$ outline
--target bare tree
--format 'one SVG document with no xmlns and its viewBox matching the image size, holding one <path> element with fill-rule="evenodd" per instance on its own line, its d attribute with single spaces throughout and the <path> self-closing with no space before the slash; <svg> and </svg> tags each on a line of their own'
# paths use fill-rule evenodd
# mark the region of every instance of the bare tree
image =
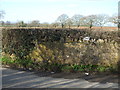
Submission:
<svg viewBox="0 0 120 90">
<path fill-rule="evenodd" d="M 96 17 L 95 24 L 101 27 L 102 29 L 102 26 L 108 22 L 109 18 L 109 16 L 105 14 L 98 14 L 100 15 L 96 15 Z"/>
<path fill-rule="evenodd" d="M 4 21 L 0 21 L 0 25 L 3 26 L 5 25 L 5 22 Z"/>
<path fill-rule="evenodd" d="M 113 15 L 113 16 L 109 18 L 109 22 L 116 24 L 118 24 L 118 16 L 117 15 Z"/>
<path fill-rule="evenodd" d="M 5 12 L 4 11 L 0 11 L 0 18 L 1 20 L 4 16 Z"/>
<path fill-rule="evenodd" d="M 49 27 L 51 25 L 49 23 L 45 22 L 40 24 L 42 25 L 40 26 L 45 27 Z"/>
<path fill-rule="evenodd" d="M 4 11 L 0 11 L 0 20 L 4 17 L 5 12 Z M 2 26 L 4 26 L 5 22 L 4 21 L 0 21 L 0 24 Z"/>
<path fill-rule="evenodd" d="M 27 25 L 28 24 L 24 23 L 24 21 L 20 21 L 16 23 L 16 26 L 19 27 L 26 27 Z"/>
<path fill-rule="evenodd" d="M 95 25 L 96 19 L 97 18 L 96 15 L 90 15 L 85 17 L 84 18 L 84 22 L 87 26 L 88 24 L 90 29 L 91 27 L 92 29 L 93 25 Z"/>
<path fill-rule="evenodd" d="M 73 16 L 72 19 L 73 23 L 78 27 L 82 24 L 82 20 L 83 16 L 78 14 L 77 14 Z"/>
<path fill-rule="evenodd" d="M 51 24 L 51 26 L 57 28 L 55 27 L 59 26 L 59 23 L 57 22 L 55 22 Z"/>
<path fill-rule="evenodd" d="M 6 21 L 5 25 L 8 26 L 12 25 L 11 24 L 11 22 L 10 21 Z"/>
<path fill-rule="evenodd" d="M 67 26 L 68 24 L 69 30 L 71 26 L 72 26 L 73 22 L 71 18 L 68 18 L 66 22 Z"/>
<path fill-rule="evenodd" d="M 39 27 L 40 25 L 40 24 L 39 20 L 33 20 L 32 22 L 28 24 L 28 26 L 33 27 Z"/>
<path fill-rule="evenodd" d="M 120 28 L 120 16 L 116 14 L 115 14 L 110 17 L 109 18 L 109 22 L 110 22 L 118 26 L 119 30 Z"/>
<path fill-rule="evenodd" d="M 57 22 L 61 24 L 62 28 L 64 27 L 68 18 L 69 18 L 68 15 L 64 14 L 61 15 L 57 18 Z"/>
</svg>

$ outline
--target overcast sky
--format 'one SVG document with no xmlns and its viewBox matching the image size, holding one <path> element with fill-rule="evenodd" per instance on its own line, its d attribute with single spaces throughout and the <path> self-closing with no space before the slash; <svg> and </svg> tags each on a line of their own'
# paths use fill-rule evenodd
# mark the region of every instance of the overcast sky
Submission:
<svg viewBox="0 0 120 90">
<path fill-rule="evenodd" d="M 51 23 L 55 21 L 59 15 L 64 14 L 62 13 L 69 15 L 67 16 L 71 17 L 75 14 L 80 14 L 86 16 L 86 15 L 95 14 L 107 14 L 111 16 L 116 13 L 118 13 L 118 1 L 120 0 L 0 0 L 0 10 L 4 10 L 6 14 L 3 20 L 6 21 L 10 21 L 14 22 L 24 20 L 22 21 L 28 22 L 34 20 L 38 20 L 43 23 L 43 22 L 47 22 Z"/>
</svg>

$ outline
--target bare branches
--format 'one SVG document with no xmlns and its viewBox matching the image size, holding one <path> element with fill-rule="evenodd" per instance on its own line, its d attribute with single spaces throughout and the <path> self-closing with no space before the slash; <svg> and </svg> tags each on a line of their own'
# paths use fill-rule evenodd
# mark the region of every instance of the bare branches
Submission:
<svg viewBox="0 0 120 90">
<path fill-rule="evenodd" d="M 4 11 L 0 11 L 0 18 L 1 20 L 4 16 L 5 12 Z"/>
</svg>

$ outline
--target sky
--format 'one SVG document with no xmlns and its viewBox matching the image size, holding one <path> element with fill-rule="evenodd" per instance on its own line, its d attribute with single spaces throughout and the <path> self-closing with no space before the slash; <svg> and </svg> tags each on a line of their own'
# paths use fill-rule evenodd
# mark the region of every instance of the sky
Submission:
<svg viewBox="0 0 120 90">
<path fill-rule="evenodd" d="M 120 0 L 0 0 L 0 10 L 6 11 L 5 12 L 6 14 L 4 16 L 3 21 L 8 21 L 15 22 L 20 21 L 29 22 L 33 20 L 38 20 L 42 23 L 46 22 L 50 23 L 54 22 L 57 18 L 59 16 L 62 14 L 66 14 L 70 17 L 71 17 L 76 14 L 84 15 L 85 16 L 93 14 L 109 14 L 107 15 L 111 16 L 118 13 L 118 1 Z"/>
</svg>

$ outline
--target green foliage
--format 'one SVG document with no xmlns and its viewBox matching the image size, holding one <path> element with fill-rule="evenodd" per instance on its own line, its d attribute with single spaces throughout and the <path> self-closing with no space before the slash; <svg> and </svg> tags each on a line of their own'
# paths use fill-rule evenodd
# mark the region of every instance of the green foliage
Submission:
<svg viewBox="0 0 120 90">
<path fill-rule="evenodd" d="M 24 60 L 16 59 L 18 60 L 13 60 L 10 58 L 6 56 L 5 56 L 0 60 L 2 60 L 2 64 L 8 65 L 13 67 L 14 65 L 16 68 L 21 67 L 27 69 L 31 68 L 33 69 L 37 69 L 45 71 L 62 72 L 61 71 L 68 73 L 73 72 L 83 71 L 81 72 L 85 71 L 90 72 L 88 71 L 92 72 L 96 72 L 95 71 L 99 72 L 112 71 L 112 72 L 117 71 L 117 68 L 113 67 L 110 67 L 98 65 L 91 65 L 93 64 L 87 65 L 79 65 L 73 64 L 75 65 L 66 64 L 62 65 L 64 64 L 53 63 L 49 64 L 51 63 L 46 63 L 36 64 L 35 65 L 33 61 L 29 59 Z"/>
<path fill-rule="evenodd" d="M 21 67 L 25 68 L 29 68 L 33 66 L 33 61 L 28 59 L 22 60 L 18 59 L 14 60 L 12 58 L 5 56 L 4 56 L 1 58 L 2 64 L 7 65 L 18 68 Z"/>
<path fill-rule="evenodd" d="M 62 71 L 68 73 L 73 72 L 74 71 L 73 67 L 70 66 L 70 65 L 66 65 L 62 67 Z"/>
<path fill-rule="evenodd" d="M 20 66 L 27 69 L 33 66 L 33 61 L 28 59 L 23 60 L 17 59 L 19 60 L 15 60 L 15 63 Z"/>
<path fill-rule="evenodd" d="M 90 64 L 91 65 L 74 65 L 72 66 L 75 71 L 95 71 L 96 67 L 98 67 L 98 65 L 94 65 Z"/>
<path fill-rule="evenodd" d="M 5 56 L 1 58 L 2 64 L 9 65 L 16 63 L 9 57 Z"/>
<path fill-rule="evenodd" d="M 98 71 L 103 72 L 107 71 L 108 68 L 104 66 L 98 66 L 97 69 Z"/>
<path fill-rule="evenodd" d="M 103 72 L 107 71 L 112 67 L 107 67 L 98 65 L 94 65 L 90 64 L 92 65 L 78 65 L 64 66 L 62 69 L 62 71 L 68 72 L 73 71 L 88 71 L 89 73 L 89 71 L 93 72 L 97 71 L 98 72 Z"/>
</svg>

